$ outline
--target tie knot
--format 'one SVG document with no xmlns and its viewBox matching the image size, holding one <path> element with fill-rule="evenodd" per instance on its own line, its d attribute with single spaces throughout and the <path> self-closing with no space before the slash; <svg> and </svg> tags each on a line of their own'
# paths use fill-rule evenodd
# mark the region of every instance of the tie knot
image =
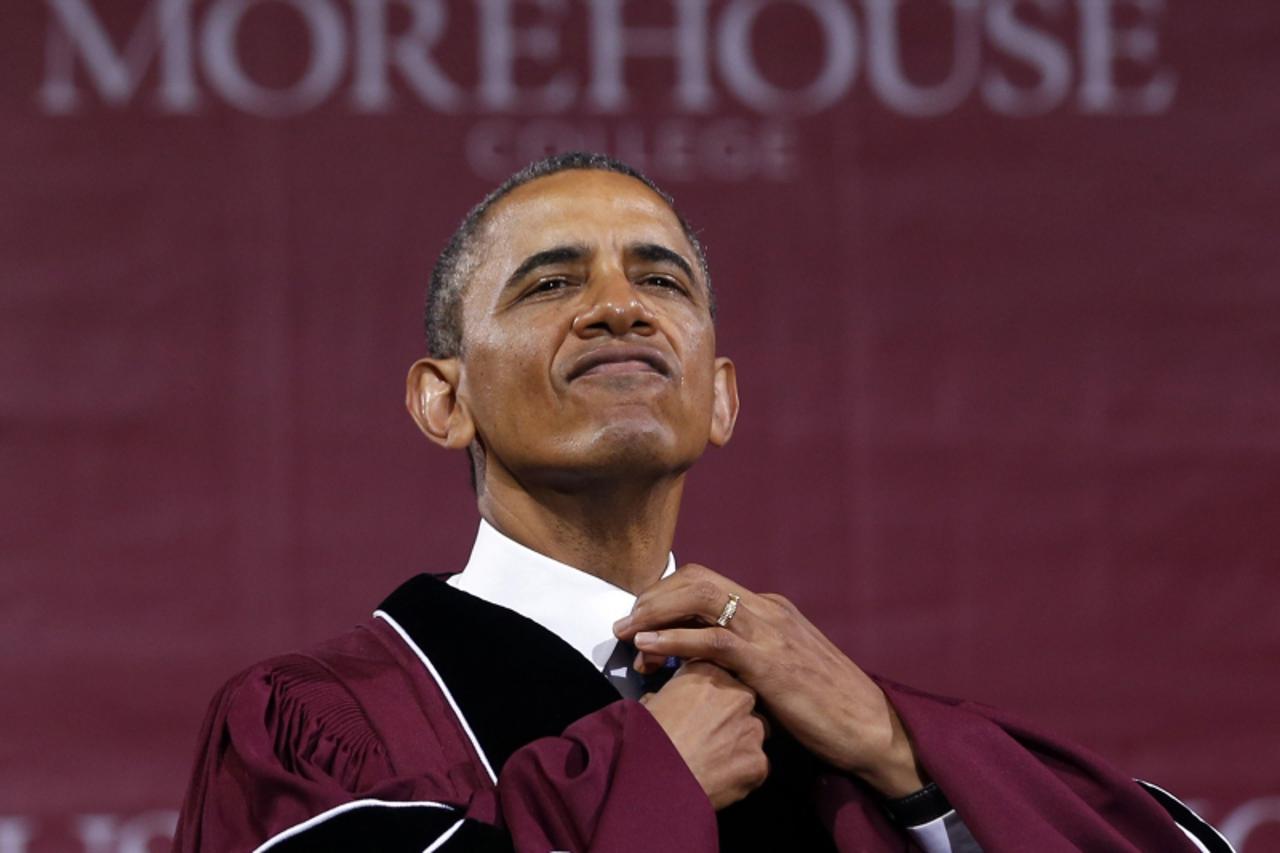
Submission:
<svg viewBox="0 0 1280 853">
<path fill-rule="evenodd" d="M 632 665 L 638 652 L 630 642 L 619 641 L 605 667 L 604 674 L 624 698 L 637 699 L 644 694 L 658 691 L 670 679 L 680 662 L 676 659 L 670 658 L 663 667 L 652 673 L 645 675 L 634 670 Z"/>
</svg>

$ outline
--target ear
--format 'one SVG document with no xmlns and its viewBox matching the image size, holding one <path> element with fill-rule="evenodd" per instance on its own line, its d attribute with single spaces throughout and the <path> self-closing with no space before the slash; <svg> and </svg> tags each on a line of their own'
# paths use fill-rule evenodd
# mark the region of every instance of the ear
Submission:
<svg viewBox="0 0 1280 853">
<path fill-rule="evenodd" d="M 728 357 L 718 357 L 715 361 L 713 381 L 713 407 L 709 440 L 716 447 L 724 446 L 731 438 L 739 411 L 739 399 L 736 381 L 736 367 Z"/>
<path fill-rule="evenodd" d="M 411 365 L 406 382 L 406 407 L 418 427 L 430 440 L 443 447 L 457 449 L 468 447 L 476 436 L 474 422 L 466 405 L 459 398 L 458 389 L 461 372 L 459 360 L 455 358 L 441 359 L 423 358 Z"/>
</svg>

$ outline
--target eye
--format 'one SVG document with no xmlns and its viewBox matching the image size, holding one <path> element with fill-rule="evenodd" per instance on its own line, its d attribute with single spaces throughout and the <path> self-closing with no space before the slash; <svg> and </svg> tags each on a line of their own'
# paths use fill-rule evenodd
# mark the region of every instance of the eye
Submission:
<svg viewBox="0 0 1280 853">
<path fill-rule="evenodd" d="M 552 276 L 541 279 L 526 291 L 525 296 L 532 296 L 563 289 L 569 286 L 570 282 L 567 278 L 559 276 Z"/>
<path fill-rule="evenodd" d="M 640 283 L 664 288 L 680 293 L 687 293 L 685 287 L 676 279 L 670 276 L 661 274 L 652 274 L 646 276 L 640 280 Z"/>
</svg>

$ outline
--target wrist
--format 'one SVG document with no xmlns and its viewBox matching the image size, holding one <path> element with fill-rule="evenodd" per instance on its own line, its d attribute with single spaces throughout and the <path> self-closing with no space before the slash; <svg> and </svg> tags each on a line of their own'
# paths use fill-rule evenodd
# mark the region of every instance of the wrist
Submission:
<svg viewBox="0 0 1280 853">
<path fill-rule="evenodd" d="M 889 735 L 884 739 L 885 747 L 877 751 L 875 759 L 865 767 L 851 771 L 886 798 L 893 800 L 910 796 L 926 787 L 928 780 L 917 760 L 912 742 L 896 711 L 887 703 Z"/>
</svg>

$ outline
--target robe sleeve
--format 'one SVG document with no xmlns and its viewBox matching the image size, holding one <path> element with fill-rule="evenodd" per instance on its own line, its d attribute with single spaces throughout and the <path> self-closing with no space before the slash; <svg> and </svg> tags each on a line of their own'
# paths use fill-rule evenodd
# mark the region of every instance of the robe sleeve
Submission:
<svg viewBox="0 0 1280 853">
<path fill-rule="evenodd" d="M 1089 850 L 1130 851 L 1195 851 L 1199 849 L 1160 804 L 1133 780 L 1090 751 L 1047 734 L 1006 713 L 977 703 L 938 697 L 877 678 L 913 739 L 920 764 L 942 789 L 977 843 L 988 853 L 1031 850 L 1047 852 Z M 819 780 L 818 808 L 840 851 L 864 850 L 868 837 L 884 838 L 885 849 L 902 849 L 902 843 L 892 841 L 886 819 L 873 793 L 852 780 L 829 773 Z"/>
<path fill-rule="evenodd" d="M 382 851 L 494 851 L 605 850 L 658 849 L 716 850 L 716 827 L 710 803 L 655 720 L 636 702 L 620 701 L 578 720 L 559 737 L 543 738 L 516 751 L 503 767 L 496 785 L 480 773 L 462 746 L 424 721 L 414 755 L 428 757 L 409 769 L 396 767 L 395 755 L 344 683 L 301 654 L 259 665 L 232 679 L 214 698 L 203 725 L 200 750 L 175 837 L 174 851 L 328 851 L 340 849 Z"/>
<path fill-rule="evenodd" d="M 506 824 L 523 828 L 520 837 L 538 841 L 526 849 L 586 850 L 597 851 L 662 850 L 715 853 L 718 849 L 718 829 L 711 803 L 659 724 L 639 702 L 623 699 L 575 722 L 561 737 L 540 739 L 516 752 L 500 773 L 498 789 Z"/>
</svg>

